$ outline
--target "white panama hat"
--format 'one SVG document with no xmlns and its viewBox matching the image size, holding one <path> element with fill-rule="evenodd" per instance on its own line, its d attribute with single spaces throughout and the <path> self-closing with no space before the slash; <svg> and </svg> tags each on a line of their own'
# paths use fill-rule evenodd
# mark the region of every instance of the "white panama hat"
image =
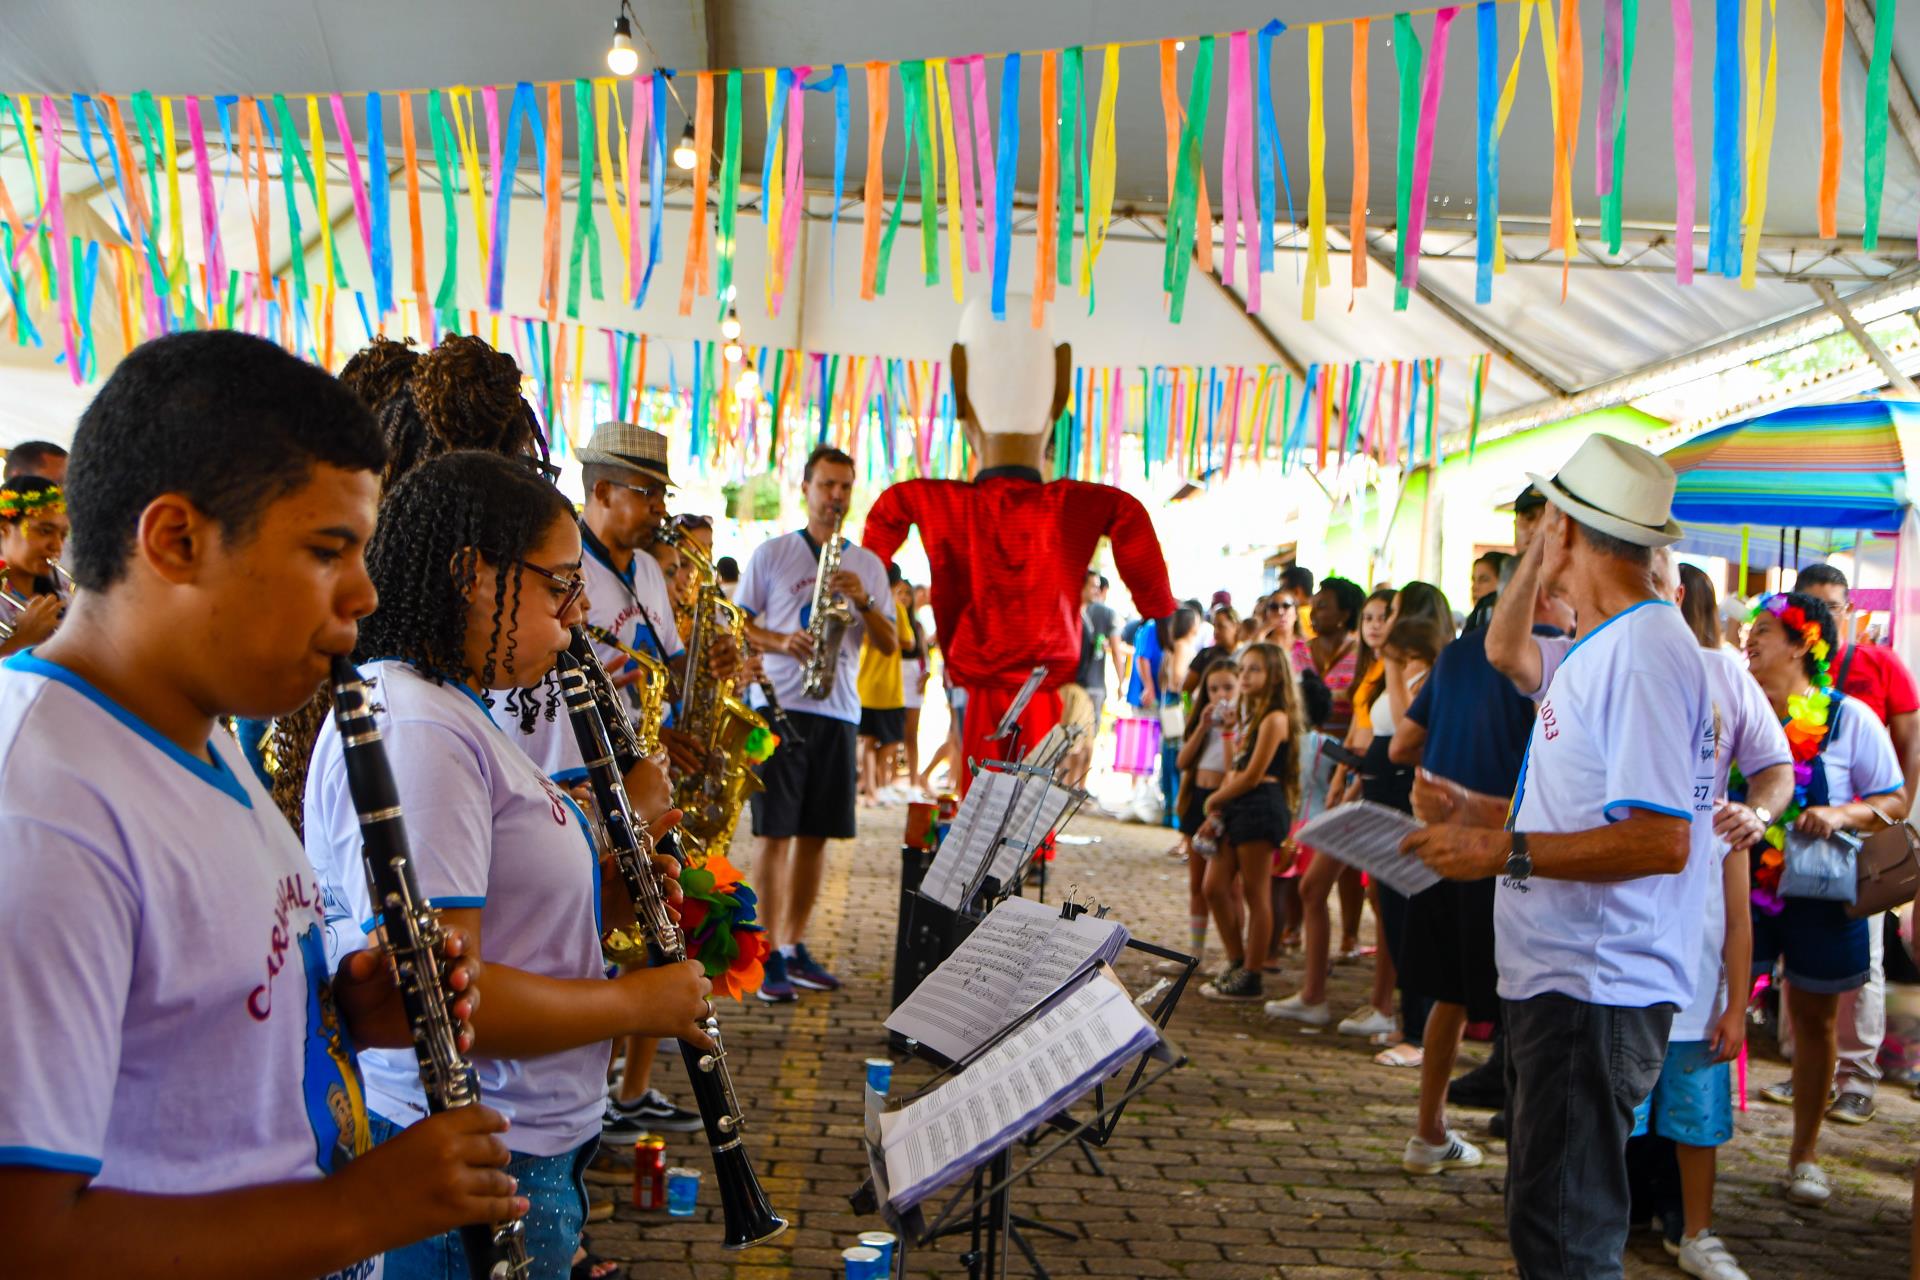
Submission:
<svg viewBox="0 0 1920 1280">
<path fill-rule="evenodd" d="M 1528 479 L 1556 507 L 1583 525 L 1633 544 L 1648 547 L 1667 547 L 1685 535 L 1682 526 L 1670 516 L 1677 481 L 1674 471 L 1663 459 L 1642 448 L 1609 436 L 1597 434 L 1589 436 L 1556 475 L 1550 478 L 1528 472 Z"/>
</svg>

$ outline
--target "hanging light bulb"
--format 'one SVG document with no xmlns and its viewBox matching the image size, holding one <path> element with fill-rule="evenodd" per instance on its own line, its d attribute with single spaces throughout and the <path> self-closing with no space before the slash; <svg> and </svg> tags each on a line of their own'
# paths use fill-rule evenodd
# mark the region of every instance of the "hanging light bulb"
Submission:
<svg viewBox="0 0 1920 1280">
<path fill-rule="evenodd" d="M 740 362 L 743 356 L 743 347 L 735 340 L 729 340 L 723 348 L 723 357 L 726 362 L 731 364 Z"/>
<path fill-rule="evenodd" d="M 690 171 L 694 169 L 698 161 L 693 123 L 689 122 L 673 152 L 673 161 L 676 167 L 684 171 Z"/>
<path fill-rule="evenodd" d="M 737 311 L 730 308 L 720 327 L 722 337 L 730 341 L 738 339 L 742 331 L 742 327 L 737 315 Z"/>
<path fill-rule="evenodd" d="M 606 54 L 607 66 L 614 75 L 622 78 L 633 76 L 639 67 L 640 57 L 633 41 L 632 25 L 623 2 L 621 14 L 616 19 L 612 43 Z"/>
<path fill-rule="evenodd" d="M 757 371 L 750 366 L 742 370 L 735 384 L 735 391 L 737 396 L 742 399 L 751 399 L 758 393 L 760 386 L 760 380 Z"/>
</svg>

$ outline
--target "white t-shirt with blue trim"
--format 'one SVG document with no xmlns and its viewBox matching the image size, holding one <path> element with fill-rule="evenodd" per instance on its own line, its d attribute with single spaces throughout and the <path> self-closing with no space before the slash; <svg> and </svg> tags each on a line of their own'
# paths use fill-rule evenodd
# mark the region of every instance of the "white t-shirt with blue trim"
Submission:
<svg viewBox="0 0 1920 1280">
<path fill-rule="evenodd" d="M 806 629 L 818 570 L 818 558 L 800 531 L 769 539 L 754 551 L 743 571 L 735 600 L 761 626 L 781 633 Z M 804 696 L 801 661 L 785 653 L 769 652 L 763 656 L 764 669 L 783 708 L 857 724 L 862 714 L 856 681 L 860 647 L 866 632 L 865 620 L 857 614 L 843 636 L 834 687 L 829 698 L 822 700 Z M 889 599 L 890 588 L 884 563 L 870 550 L 842 538 L 841 567 L 858 575 L 864 592 L 875 602 Z M 754 702 L 762 700 L 755 689 Z"/>
<path fill-rule="evenodd" d="M 480 908 L 483 961 L 563 980 L 604 978 L 598 924 L 599 872 L 588 828 L 577 807 L 490 718 L 482 700 L 459 684 L 436 685 L 403 662 L 379 661 L 360 668 L 373 683 L 376 716 L 393 769 L 421 891 L 442 908 Z M 572 1151 L 600 1131 L 609 1045 L 601 1042 L 522 1061 L 486 1057 L 484 1043 L 476 1047 L 476 1067 L 484 1102 L 510 1117 L 510 1147 L 526 1155 L 551 1156 Z M 327 888 L 332 951 L 364 946 L 359 936 L 377 926 L 366 887 L 358 817 L 349 795 L 337 727 L 329 720 L 315 745 L 305 801 L 306 848 Z M 399 1125 L 409 1124 L 427 1114 L 412 1051 L 368 1050 L 359 1055 L 372 1110 Z"/>
<path fill-rule="evenodd" d="M 1494 907 L 1500 995 L 1515 1001 L 1553 992 L 1591 1003 L 1638 1008 L 1667 1002 L 1684 1009 L 1694 997 L 1701 925 L 1710 879 L 1719 872 L 1711 821 L 1716 773 L 1713 708 L 1701 649 L 1674 605 L 1647 600 L 1605 621 L 1568 650 L 1541 699 L 1514 807 L 1513 829 L 1530 833 L 1569 833 L 1599 828 L 1639 810 L 1690 820 L 1692 854 L 1682 872 L 1609 883 L 1582 883 L 1531 876 L 1521 888 L 1500 880 Z"/>
<path fill-rule="evenodd" d="M 96 1187 L 143 1193 L 199 1194 L 326 1175 L 369 1147 L 365 1093 L 332 1001 L 323 944 L 320 884 L 293 834 L 225 732 L 208 741 L 211 764 L 182 751 L 75 673 L 28 652 L 0 666 L 0 927 L 0 1165 L 84 1174 Z M 378 1274 L 377 1258 L 335 1274 L 361 1280 Z"/>
</svg>

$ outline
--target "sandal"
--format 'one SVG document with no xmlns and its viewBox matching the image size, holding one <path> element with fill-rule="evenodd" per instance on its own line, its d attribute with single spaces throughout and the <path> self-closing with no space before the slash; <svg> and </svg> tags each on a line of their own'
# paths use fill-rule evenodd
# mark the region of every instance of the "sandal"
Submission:
<svg viewBox="0 0 1920 1280">
<path fill-rule="evenodd" d="M 571 1265 L 570 1280 L 607 1280 L 619 1274 L 623 1263 L 602 1258 L 583 1247 Z"/>
<path fill-rule="evenodd" d="M 1397 1068 L 1417 1068 L 1422 1065 L 1424 1056 L 1422 1047 L 1404 1042 L 1386 1049 L 1375 1055 L 1373 1061 L 1378 1065 Z"/>
</svg>

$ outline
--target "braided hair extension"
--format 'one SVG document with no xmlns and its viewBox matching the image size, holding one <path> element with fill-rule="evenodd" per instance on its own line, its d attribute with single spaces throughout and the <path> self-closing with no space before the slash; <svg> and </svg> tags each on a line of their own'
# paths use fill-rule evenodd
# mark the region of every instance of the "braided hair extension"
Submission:
<svg viewBox="0 0 1920 1280">
<path fill-rule="evenodd" d="M 454 334 L 415 362 L 404 385 L 376 408 L 389 458 L 381 480 L 387 488 L 426 460 L 456 449 L 472 449 L 547 460 L 547 448 L 536 419 L 520 392 L 521 372 L 513 359 L 476 337 Z"/>
<path fill-rule="evenodd" d="M 358 397 L 372 411 L 377 412 L 384 403 L 404 389 L 423 358 L 422 353 L 415 349 L 413 337 L 395 340 L 377 335 L 370 344 L 350 357 L 337 376 L 339 382 Z"/>
</svg>

